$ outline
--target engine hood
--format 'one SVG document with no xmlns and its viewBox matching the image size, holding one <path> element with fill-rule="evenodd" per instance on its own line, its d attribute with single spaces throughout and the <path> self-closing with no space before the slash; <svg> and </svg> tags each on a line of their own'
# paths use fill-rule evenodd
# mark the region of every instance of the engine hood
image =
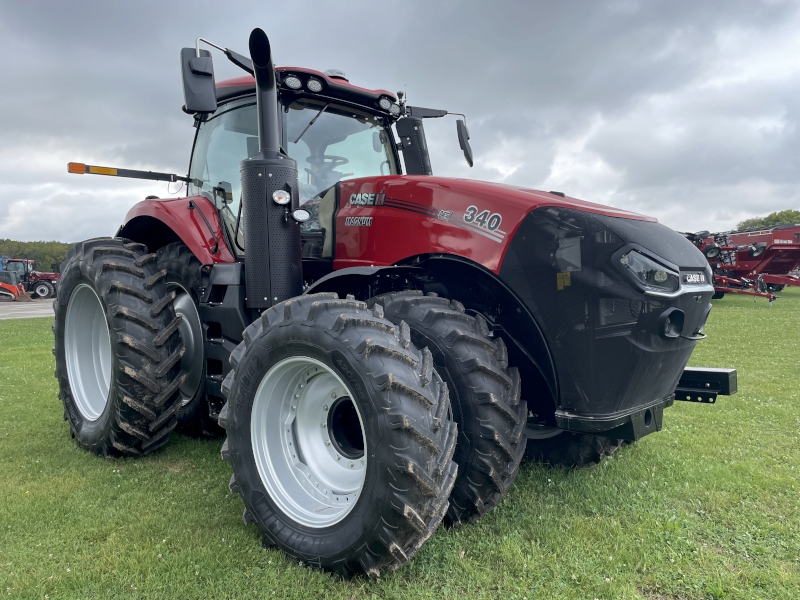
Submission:
<svg viewBox="0 0 800 600">
<path fill-rule="evenodd" d="M 537 209 L 550 207 L 580 211 L 606 218 L 634 223 L 657 224 L 655 219 L 634 213 L 557 194 L 514 186 L 480 181 L 429 176 L 398 175 L 347 180 L 338 183 L 339 208 L 335 225 L 336 237 L 335 268 L 395 264 L 416 256 L 433 253 L 446 253 L 471 260 L 497 273 L 510 240 L 527 215 Z"/>
<path fill-rule="evenodd" d="M 527 210 L 542 206 L 561 206 L 595 214 L 644 221 L 658 221 L 655 218 L 624 210 L 546 191 L 535 190 L 511 185 L 467 179 L 438 177 L 434 176 L 410 176 L 406 175 L 382 178 L 387 189 L 398 190 L 402 188 L 408 189 L 411 195 L 427 196 L 433 190 L 441 190 L 467 197 L 482 199 L 494 203 L 505 204 Z"/>
</svg>

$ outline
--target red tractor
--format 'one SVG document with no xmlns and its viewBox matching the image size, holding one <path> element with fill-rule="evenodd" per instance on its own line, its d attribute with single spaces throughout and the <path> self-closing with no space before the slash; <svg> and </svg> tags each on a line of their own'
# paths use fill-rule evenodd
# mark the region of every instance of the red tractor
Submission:
<svg viewBox="0 0 800 600">
<path fill-rule="evenodd" d="M 6 270 L 16 273 L 19 280 L 27 291 L 41 298 L 50 298 L 55 296 L 58 282 L 61 274 L 53 272 L 39 272 L 34 269 L 34 261 L 30 259 L 9 258 L 6 263 Z"/>
<path fill-rule="evenodd" d="M 140 456 L 161 448 L 176 425 L 199 435 L 227 434 L 221 455 L 232 466 L 231 490 L 243 497 L 245 523 L 256 523 L 266 545 L 276 545 L 298 560 L 348 576 L 356 572 L 376 576 L 409 561 L 442 521 L 455 525 L 475 521 L 500 502 L 514 480 L 524 456 L 578 466 L 596 463 L 625 440 L 634 441 L 661 428 L 663 412 L 676 399 L 707 403 L 736 390 L 735 370 L 684 369 L 711 310 L 711 270 L 701 252 L 679 234 L 647 217 L 549 192 L 433 176 L 422 121 L 450 113 L 405 105 L 402 95 L 355 86 L 340 72 L 274 66 L 268 37 L 258 28 L 250 35 L 250 58 L 205 41 L 181 52 L 186 114 L 193 115 L 196 132 L 187 176 L 70 163 L 69 172 L 186 182 L 187 197 L 143 200 L 132 208 L 115 236 L 77 243 L 65 260 L 55 313 L 56 375 L 71 433 L 83 448 L 104 456 Z M 252 75 L 215 84 L 211 55 L 198 45 L 211 44 Z M 465 121 L 457 121 L 457 135 L 468 162 L 473 163 Z"/>
<path fill-rule="evenodd" d="M 777 297 L 775 293 L 783 290 L 785 286 L 799 286 L 800 252 L 800 224 L 789 224 L 766 229 L 758 229 L 711 234 L 707 231 L 684 235 L 703 252 L 714 271 L 715 300 L 721 298 L 728 292 L 764 297 L 773 302 Z"/>
</svg>

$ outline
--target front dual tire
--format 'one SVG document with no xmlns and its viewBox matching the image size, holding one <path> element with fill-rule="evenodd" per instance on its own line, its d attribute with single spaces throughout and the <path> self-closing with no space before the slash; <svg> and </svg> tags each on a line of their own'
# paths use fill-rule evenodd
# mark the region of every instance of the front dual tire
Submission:
<svg viewBox="0 0 800 600">
<path fill-rule="evenodd" d="M 222 385 L 227 401 L 218 420 L 228 433 L 221 455 L 232 465 L 231 491 L 241 494 L 245 507 L 244 521 L 257 523 L 266 545 L 279 547 L 299 561 L 331 570 L 344 577 L 363 572 L 372 577 L 401 566 L 419 550 L 443 519 L 458 469 L 453 459 L 458 427 L 446 417 L 450 409 L 447 388 L 434 369 L 431 352 L 413 346 L 408 325 L 388 322 L 379 306 L 372 309 L 352 299 L 339 300 L 334 293 L 295 297 L 268 310 L 245 331 L 245 340 L 230 357 L 233 370 Z"/>
</svg>

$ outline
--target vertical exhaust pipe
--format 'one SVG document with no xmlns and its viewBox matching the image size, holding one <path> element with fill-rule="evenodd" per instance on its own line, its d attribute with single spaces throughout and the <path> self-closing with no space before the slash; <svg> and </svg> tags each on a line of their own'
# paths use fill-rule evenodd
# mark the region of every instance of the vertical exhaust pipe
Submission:
<svg viewBox="0 0 800 600">
<path fill-rule="evenodd" d="M 299 226 L 290 215 L 299 206 L 298 164 L 285 153 L 280 144 L 281 136 L 276 78 L 269 39 L 263 30 L 255 28 L 250 35 L 249 48 L 255 75 L 258 122 L 259 153 L 242 161 L 240 167 L 245 248 L 245 271 L 247 306 L 254 309 L 266 309 L 277 303 L 300 294 L 302 290 L 302 268 Z M 273 194 L 280 190 L 289 192 L 291 200 L 287 205 L 276 204 Z"/>
</svg>

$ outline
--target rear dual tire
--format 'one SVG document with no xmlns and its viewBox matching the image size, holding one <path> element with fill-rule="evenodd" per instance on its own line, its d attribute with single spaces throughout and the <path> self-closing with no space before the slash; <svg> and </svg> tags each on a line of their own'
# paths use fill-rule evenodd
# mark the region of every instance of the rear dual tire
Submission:
<svg viewBox="0 0 800 600">
<path fill-rule="evenodd" d="M 278 546 L 297 561 L 334 571 L 344 577 L 363 572 L 372 577 L 396 569 L 410 559 L 439 525 L 444 516 L 458 467 L 452 460 L 457 438 L 457 426 L 447 418 L 449 403 L 447 387 L 435 372 L 431 353 L 413 346 L 407 326 L 386 321 L 379 306 L 370 311 L 365 304 L 351 299 L 339 300 L 335 294 L 317 294 L 290 299 L 269 309 L 245 331 L 245 341 L 230 355 L 233 369 L 222 384 L 227 400 L 218 420 L 228 433 L 221 454 L 232 466 L 231 491 L 240 494 L 245 505 L 244 522 L 258 525 L 266 546 Z M 340 423 L 332 416 L 335 402 L 344 397 L 350 402 Z"/>
<path fill-rule="evenodd" d="M 165 272 L 158 270 L 155 254 L 150 254 L 143 245 L 118 238 L 99 238 L 76 244 L 68 253 L 63 265 L 58 297 L 54 302 L 55 319 L 54 323 L 56 370 L 60 397 L 64 406 L 64 418 L 69 421 L 71 435 L 86 450 L 105 456 L 137 456 L 151 453 L 164 445 L 177 422 L 175 415 L 180 406 L 178 389 L 182 381 L 180 366 L 183 347 L 178 331 L 181 322 L 172 309 L 173 294 L 167 290 L 164 280 Z"/>
<path fill-rule="evenodd" d="M 180 332 L 184 344 L 185 352 L 181 360 L 181 369 L 185 376 L 180 388 L 181 406 L 176 414 L 179 432 L 197 438 L 219 438 L 225 433 L 216 422 L 217 414 L 213 410 L 205 389 L 206 368 L 203 327 L 199 314 L 199 297 L 201 285 L 201 263 L 183 242 L 175 242 L 160 248 L 157 253 L 157 266 L 166 272 L 165 280 L 168 291 L 175 293 L 174 306 L 176 314 L 182 317 Z M 216 411 L 220 409 L 218 404 Z"/>
</svg>

